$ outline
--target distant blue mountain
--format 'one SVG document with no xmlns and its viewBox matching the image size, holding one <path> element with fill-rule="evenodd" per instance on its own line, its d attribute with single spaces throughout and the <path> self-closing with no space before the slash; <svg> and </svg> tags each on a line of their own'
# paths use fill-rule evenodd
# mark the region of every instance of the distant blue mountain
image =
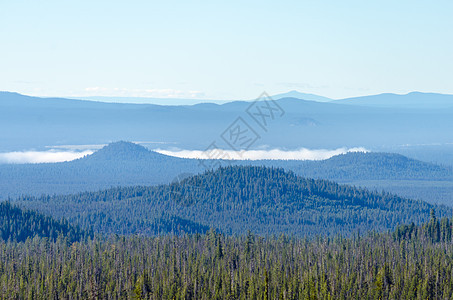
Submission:
<svg viewBox="0 0 453 300">
<path fill-rule="evenodd" d="M 453 108 L 453 95 L 431 93 L 411 92 L 403 95 L 387 93 L 383 94 L 349 98 L 331 101 L 334 103 L 375 107 L 400 108 L 413 109 L 434 109 Z"/>
<path fill-rule="evenodd" d="M 208 103 L 223 104 L 232 101 L 230 100 L 224 100 L 206 99 L 184 98 L 165 98 L 143 97 L 125 97 L 103 96 L 93 96 L 89 97 L 77 97 L 73 99 L 78 99 L 92 101 L 97 101 L 111 103 L 139 104 L 169 105 L 171 106 L 184 105 L 192 105 L 202 103 Z"/>
<path fill-rule="evenodd" d="M 71 97 L 71 99 L 97 101 L 111 103 L 140 104 L 170 105 L 172 106 L 181 105 L 193 105 L 203 103 L 223 104 L 234 101 L 232 100 L 204 99 L 188 98 L 166 98 L 144 97 L 126 97 L 104 96 L 90 96 L 86 97 Z M 332 99 L 326 97 L 320 96 L 314 94 L 304 93 L 293 90 L 286 93 L 277 94 L 270 97 L 275 100 L 283 98 L 294 98 L 313 101 L 324 102 L 332 101 Z M 248 101 L 256 100 L 252 99 Z"/>
<path fill-rule="evenodd" d="M 327 102 L 332 101 L 332 99 L 325 97 L 313 94 L 308 93 L 304 93 L 294 90 L 293 90 L 286 93 L 277 94 L 270 97 L 276 100 L 284 98 L 292 98 L 321 102 Z"/>
</svg>

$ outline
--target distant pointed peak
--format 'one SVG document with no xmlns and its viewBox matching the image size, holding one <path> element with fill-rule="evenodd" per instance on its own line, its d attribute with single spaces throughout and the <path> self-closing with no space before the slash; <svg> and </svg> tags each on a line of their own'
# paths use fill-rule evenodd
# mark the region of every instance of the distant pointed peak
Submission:
<svg viewBox="0 0 453 300">
<path fill-rule="evenodd" d="M 276 100 L 284 98 L 294 98 L 311 101 L 322 102 L 328 102 L 332 100 L 332 99 L 325 97 L 313 94 L 307 93 L 303 93 L 299 91 L 295 90 L 290 90 L 292 91 L 271 96 L 272 98 Z"/>
<path fill-rule="evenodd" d="M 116 141 L 118 142 L 114 142 L 110 143 L 102 148 L 101 150 L 104 149 L 112 149 L 116 150 L 121 149 L 126 149 L 133 150 L 133 149 L 142 151 L 146 151 L 148 152 L 149 150 L 143 146 L 140 145 L 132 142 L 126 141 Z"/>
<path fill-rule="evenodd" d="M 90 156 L 92 159 L 115 160 L 135 160 L 147 158 L 158 157 L 164 157 L 165 155 L 149 150 L 143 146 L 135 143 L 124 141 L 117 141 L 119 142 L 114 142 L 107 145 L 102 148 L 94 153 Z"/>
</svg>

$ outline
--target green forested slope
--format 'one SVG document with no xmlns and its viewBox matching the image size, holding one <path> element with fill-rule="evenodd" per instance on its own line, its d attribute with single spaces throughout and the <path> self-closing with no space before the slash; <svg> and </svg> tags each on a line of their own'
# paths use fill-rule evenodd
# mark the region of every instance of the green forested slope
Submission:
<svg viewBox="0 0 453 300">
<path fill-rule="evenodd" d="M 70 225 L 66 220 L 57 221 L 50 217 L 41 214 L 34 211 L 24 210 L 12 205 L 8 202 L 4 202 L 0 204 L 0 238 L 6 241 L 10 240 L 19 242 L 23 242 L 29 238 L 39 237 L 46 238 L 53 240 L 60 236 L 65 237 L 70 241 L 77 241 L 90 234 L 81 230 L 78 227 Z"/>
</svg>

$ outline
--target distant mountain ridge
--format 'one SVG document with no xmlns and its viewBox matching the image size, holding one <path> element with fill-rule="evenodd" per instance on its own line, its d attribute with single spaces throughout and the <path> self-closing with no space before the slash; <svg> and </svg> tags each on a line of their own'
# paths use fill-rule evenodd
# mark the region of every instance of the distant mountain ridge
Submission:
<svg viewBox="0 0 453 300">
<path fill-rule="evenodd" d="M 453 95 L 432 93 L 413 92 L 406 94 L 395 94 L 389 93 L 349 98 L 331 101 L 334 103 L 365 106 L 372 107 L 400 108 L 415 109 L 432 109 L 453 108 Z"/>
<path fill-rule="evenodd" d="M 350 148 L 358 146 L 373 150 L 383 146 L 413 145 L 434 143 L 441 144 L 451 143 L 451 128 L 453 128 L 453 108 L 428 108 L 375 107 L 360 105 L 347 105 L 338 101 L 320 102 L 291 98 L 283 98 L 275 101 L 285 113 L 267 120 L 264 130 L 249 113 L 251 109 L 257 109 L 257 103 L 246 101 L 235 101 L 220 105 L 214 104 L 204 104 L 180 106 L 166 106 L 146 104 L 103 103 L 99 102 L 53 98 L 38 98 L 9 93 L 0 93 L 0 128 L 9 128 L 0 132 L 0 152 L 20 151 L 26 149 L 42 149 L 50 145 L 101 144 L 119 140 L 153 141 L 168 148 L 172 145 L 181 149 L 206 149 L 214 140 L 221 149 L 229 147 L 228 142 L 219 137 L 236 119 L 241 118 L 256 131 L 260 138 L 252 145 L 251 149 L 257 149 L 261 147 L 295 149 L 301 148 L 318 149 L 336 149 L 342 147 Z"/>
<path fill-rule="evenodd" d="M 384 93 L 373 95 L 358 96 L 338 99 L 334 99 L 314 94 L 300 92 L 296 90 L 292 90 L 288 92 L 272 95 L 270 97 L 275 100 L 286 98 L 292 98 L 310 101 L 365 106 L 373 107 L 402 108 L 451 108 L 453 103 L 453 95 L 449 94 L 422 92 L 410 92 L 406 94 Z M 18 104 L 19 101 L 27 100 L 29 105 L 37 100 L 54 104 L 61 103 L 87 104 L 138 105 L 167 106 L 191 106 L 199 104 L 212 104 L 221 105 L 233 102 L 237 102 L 239 100 L 217 100 L 195 99 L 160 98 L 120 97 L 82 97 L 78 98 L 50 97 L 39 97 L 29 96 L 14 92 L 0 91 L 0 103 L 9 105 Z M 110 99 L 141 99 L 143 100 L 137 102 L 129 101 L 122 102 L 118 101 L 104 101 Z M 145 99 L 153 99 L 160 100 L 156 103 L 146 102 Z M 252 99 L 248 101 L 253 101 L 256 99 Z"/>
<path fill-rule="evenodd" d="M 77 99 L 93 101 L 98 101 L 114 103 L 126 103 L 145 104 L 168 105 L 193 105 L 206 103 L 217 104 L 221 105 L 229 102 L 233 102 L 234 100 L 199 99 L 191 98 L 165 98 L 143 97 L 120 97 L 98 96 L 93 96 L 91 97 L 75 97 L 72 99 Z M 304 93 L 294 90 L 288 92 L 279 94 L 271 95 L 271 98 L 275 100 L 283 98 L 294 98 L 308 100 L 312 101 L 327 102 L 333 99 L 313 94 L 308 93 Z M 256 99 L 252 99 L 248 101 L 252 101 Z"/>
</svg>

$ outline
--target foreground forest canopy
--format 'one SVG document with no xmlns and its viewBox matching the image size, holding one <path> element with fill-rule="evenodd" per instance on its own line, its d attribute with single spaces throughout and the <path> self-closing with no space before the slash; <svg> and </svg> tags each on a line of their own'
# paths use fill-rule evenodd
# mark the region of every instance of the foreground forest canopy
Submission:
<svg viewBox="0 0 453 300">
<path fill-rule="evenodd" d="M 405 199 L 392 194 L 374 192 L 325 180 L 306 179 L 280 168 L 274 168 L 243 166 L 231 166 L 189 177 L 171 184 L 154 187 L 139 186 L 115 188 L 97 192 L 91 192 L 69 195 L 18 198 L 15 203 L 57 218 L 66 218 L 73 224 L 105 234 L 133 234 L 154 235 L 158 234 L 203 233 L 210 228 L 215 228 L 220 232 L 227 234 L 244 234 L 249 230 L 256 234 L 267 235 L 286 233 L 298 236 L 329 235 L 340 234 L 349 235 L 372 230 L 381 231 L 390 230 L 399 224 L 413 222 L 417 224 L 427 221 L 431 209 L 435 208 L 439 216 L 449 216 L 453 214 L 452 209 L 444 206 L 436 206 L 420 201 Z"/>
<path fill-rule="evenodd" d="M 450 299 L 453 295 L 453 264 L 452 221 L 446 218 L 437 220 L 432 212 L 430 221 L 422 226 L 410 225 L 399 226 L 393 233 L 370 234 L 366 236 L 346 239 L 339 236 L 331 238 L 301 239 L 284 236 L 263 238 L 249 233 L 239 237 L 226 236 L 210 229 L 205 235 L 164 236 L 152 238 L 111 236 L 107 238 L 100 237 L 72 243 L 62 239 L 51 241 L 47 238 L 36 237 L 19 243 L 0 241 L 0 293 L 14 299 L 101 299 L 105 298 L 156 299 Z"/>
</svg>

